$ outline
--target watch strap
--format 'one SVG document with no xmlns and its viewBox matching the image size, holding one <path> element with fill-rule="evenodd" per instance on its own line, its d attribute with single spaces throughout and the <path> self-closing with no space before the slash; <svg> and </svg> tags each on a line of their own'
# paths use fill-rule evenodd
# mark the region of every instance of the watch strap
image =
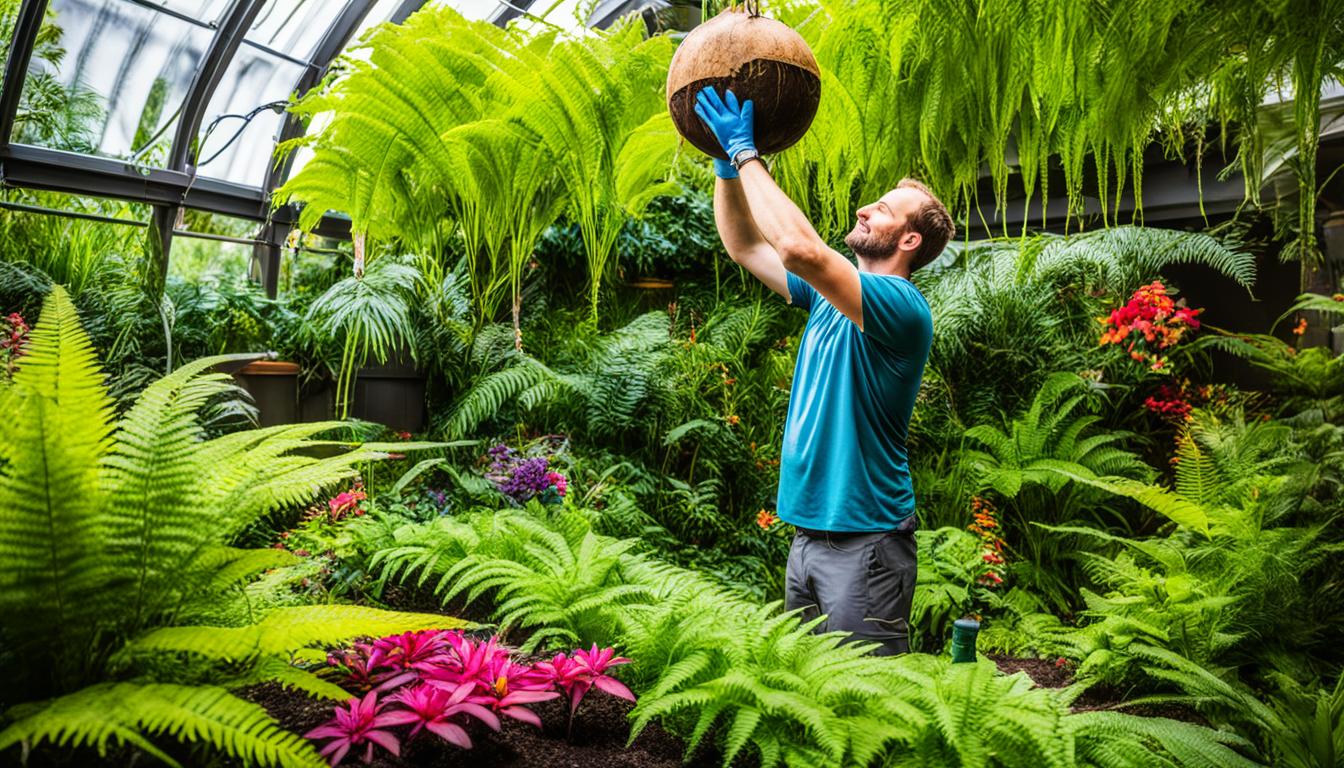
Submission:
<svg viewBox="0 0 1344 768">
<path fill-rule="evenodd" d="M 731 161 L 734 168 L 740 170 L 743 165 L 747 162 L 760 159 L 760 153 L 754 148 L 748 148 L 737 151 L 733 156 Z"/>
</svg>

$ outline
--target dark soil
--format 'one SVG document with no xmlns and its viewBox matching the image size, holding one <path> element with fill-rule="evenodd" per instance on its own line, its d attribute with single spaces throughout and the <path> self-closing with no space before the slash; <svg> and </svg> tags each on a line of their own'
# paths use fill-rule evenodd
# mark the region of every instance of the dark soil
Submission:
<svg viewBox="0 0 1344 768">
<path fill-rule="evenodd" d="M 433 768 L 452 766 L 515 768 L 542 766 L 551 768 L 675 768 L 684 765 L 697 768 L 721 765 L 721 757 L 702 744 L 690 761 L 683 764 L 684 742 L 655 724 L 650 724 L 628 748 L 631 703 L 593 689 L 582 702 L 568 733 L 568 702 L 557 699 L 530 706 L 542 720 L 542 729 L 504 717 L 498 733 L 476 722 L 467 727 L 474 746 L 468 752 L 425 732 L 403 744 L 400 759 L 376 747 L 373 768 Z M 333 704 L 269 683 L 238 691 L 239 695 L 261 705 L 287 729 L 302 734 L 332 718 Z M 440 614 L 482 624 L 490 624 L 493 606 L 486 595 L 467 605 L 461 596 L 444 605 L 428 584 L 419 587 L 412 583 L 387 585 L 379 601 L 397 610 Z M 514 648 L 526 641 L 530 632 L 515 630 L 500 638 Z M 359 757 L 353 753 L 344 762 L 358 764 Z M 704 740 L 712 745 L 712 735 Z"/>
<path fill-rule="evenodd" d="M 571 735 L 566 734 L 568 705 L 557 699 L 532 706 L 544 724 L 541 730 L 505 717 L 498 733 L 476 722 L 467 728 L 474 748 L 465 751 L 426 732 L 402 745 L 402 755 L 399 759 L 379 749 L 375 751 L 374 768 L 436 768 L 453 766 L 527 768 L 542 766 L 553 768 L 673 768 L 682 765 L 683 742 L 652 723 L 629 747 L 625 747 L 630 731 L 628 714 L 633 704 L 595 690 L 582 701 L 575 718 Z M 286 728 L 302 734 L 331 718 L 333 706 L 269 682 L 240 692 L 243 696 L 263 706 Z M 701 750 L 686 765 L 699 768 L 719 765 L 721 761 Z M 353 755 L 345 760 L 358 762 Z"/>
<path fill-rule="evenodd" d="M 1126 700 L 1133 698 L 1131 694 L 1114 686 L 1102 685 L 1093 685 L 1083 692 L 1073 703 L 1071 708 L 1073 712 L 1112 710 L 1149 717 L 1163 717 L 1207 726 L 1209 722 L 1193 709 L 1177 704 L 1152 704 L 1128 705 Z M 1074 683 L 1072 666 L 1045 659 L 1011 657 L 995 654 L 985 654 L 1005 675 L 1023 671 L 1039 688 L 1061 688 Z"/>
</svg>

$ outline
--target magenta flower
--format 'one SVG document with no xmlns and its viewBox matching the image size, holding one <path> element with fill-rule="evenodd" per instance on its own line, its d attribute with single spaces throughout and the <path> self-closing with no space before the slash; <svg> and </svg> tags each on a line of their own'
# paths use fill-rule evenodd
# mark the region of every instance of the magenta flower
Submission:
<svg viewBox="0 0 1344 768">
<path fill-rule="evenodd" d="M 498 659 L 508 659 L 509 650 L 498 644 L 497 638 L 493 637 L 483 643 L 464 636 L 454 648 L 461 665 L 461 680 L 481 680 L 487 688 L 494 683 L 489 674 L 490 665 Z"/>
<path fill-rule="evenodd" d="M 567 480 L 565 476 L 558 472 L 552 471 L 547 473 L 546 479 L 556 490 L 559 496 L 564 497 L 567 490 Z"/>
<path fill-rule="evenodd" d="M 362 699 L 352 699 L 347 707 L 336 707 L 333 719 L 305 734 L 308 739 L 333 739 L 319 753 L 328 758 L 333 766 L 337 765 L 353 747 L 365 746 L 362 762 L 371 762 L 375 743 L 395 755 L 400 755 L 400 743 L 396 735 L 380 728 L 398 723 L 390 714 L 381 714 L 376 692 L 371 691 Z"/>
<path fill-rule="evenodd" d="M 371 662 L 376 666 L 400 670 L 416 670 L 435 665 L 451 651 L 448 636 L 453 631 L 439 630 L 423 630 L 384 637 L 374 642 Z"/>
<path fill-rule="evenodd" d="M 485 677 L 490 683 L 477 679 L 476 684 L 484 689 L 485 695 L 472 696 L 472 700 L 490 707 L 498 713 L 541 728 L 540 718 L 525 705 L 558 698 L 560 694 L 553 690 L 554 683 L 551 675 L 534 667 L 517 664 L 506 656 L 498 656 L 487 665 Z"/>
<path fill-rule="evenodd" d="M 328 501 L 332 517 L 338 518 L 347 512 L 353 511 L 357 506 L 359 502 L 368 498 L 365 492 L 356 488 L 352 490 L 343 492 Z"/>
<path fill-rule="evenodd" d="M 470 749 L 472 744 L 467 732 L 458 722 L 452 720 L 460 715 L 474 717 L 498 732 L 500 725 L 498 717 L 485 707 L 468 699 L 475 686 L 470 683 L 463 683 L 449 690 L 446 686 L 420 685 L 406 688 L 395 696 L 393 701 L 406 709 L 392 711 L 386 715 L 387 723 L 396 725 L 414 724 L 409 735 L 413 736 L 423 728 L 464 749 Z"/>
<path fill-rule="evenodd" d="M 370 690 L 385 678 L 374 671 L 375 665 L 370 663 L 372 648 L 366 643 L 355 642 L 352 648 L 328 654 L 328 664 L 339 668 L 345 673 L 348 684 L 362 690 Z"/>
<path fill-rule="evenodd" d="M 598 649 L 595 643 L 588 652 L 578 648 L 571 658 L 562 653 L 557 655 L 549 662 L 541 662 L 536 666 L 550 675 L 557 686 L 569 695 L 571 706 L 570 712 L 571 718 L 585 695 L 594 686 L 608 693 L 633 702 L 636 698 L 622 682 L 604 673 L 609 667 L 630 662 L 628 658 L 614 657 L 614 648 Z"/>
</svg>

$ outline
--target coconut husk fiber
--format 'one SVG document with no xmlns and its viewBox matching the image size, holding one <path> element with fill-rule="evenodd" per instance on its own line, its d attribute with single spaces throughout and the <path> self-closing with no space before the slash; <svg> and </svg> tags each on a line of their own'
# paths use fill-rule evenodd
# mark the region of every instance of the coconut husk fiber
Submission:
<svg viewBox="0 0 1344 768">
<path fill-rule="evenodd" d="M 730 8 L 694 29 L 680 44 L 670 64 L 667 88 L 669 111 L 681 135 L 699 150 L 717 158 L 728 159 L 711 132 L 695 113 L 695 96 L 703 87 L 714 86 L 721 95 L 730 88 L 740 101 L 753 100 L 757 149 L 763 153 L 776 153 L 794 144 L 805 134 L 815 116 L 820 98 L 819 68 L 807 44 L 793 29 L 775 20 Z"/>
</svg>

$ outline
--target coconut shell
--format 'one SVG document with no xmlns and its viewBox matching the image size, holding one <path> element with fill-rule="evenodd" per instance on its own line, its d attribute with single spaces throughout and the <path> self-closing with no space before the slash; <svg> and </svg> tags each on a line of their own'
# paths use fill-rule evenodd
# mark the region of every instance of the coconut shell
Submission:
<svg viewBox="0 0 1344 768">
<path fill-rule="evenodd" d="M 695 96 L 703 87 L 714 86 L 721 95 L 730 88 L 740 101 L 753 100 L 757 149 L 763 153 L 776 153 L 794 144 L 805 134 L 815 116 L 820 98 L 820 76 L 817 63 L 805 41 L 785 23 L 730 8 L 692 30 L 679 46 L 670 64 L 667 87 L 669 111 L 678 130 L 693 146 L 714 157 L 728 159 L 713 134 L 695 112 Z"/>
</svg>

